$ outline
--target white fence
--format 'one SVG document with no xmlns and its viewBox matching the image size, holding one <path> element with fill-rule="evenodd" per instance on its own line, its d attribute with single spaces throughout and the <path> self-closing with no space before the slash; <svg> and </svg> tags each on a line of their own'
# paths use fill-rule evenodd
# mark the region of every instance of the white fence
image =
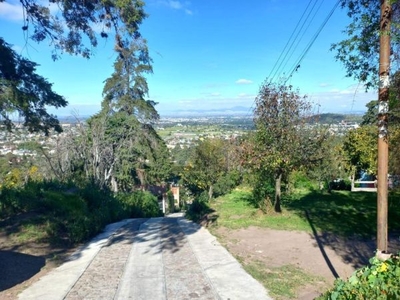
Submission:
<svg viewBox="0 0 400 300">
<path fill-rule="evenodd" d="M 377 190 L 377 181 L 356 181 L 352 180 L 351 183 L 351 191 L 354 192 L 361 191 L 372 192 L 376 192 Z M 356 187 L 355 186 L 355 185 L 360 185 Z"/>
</svg>

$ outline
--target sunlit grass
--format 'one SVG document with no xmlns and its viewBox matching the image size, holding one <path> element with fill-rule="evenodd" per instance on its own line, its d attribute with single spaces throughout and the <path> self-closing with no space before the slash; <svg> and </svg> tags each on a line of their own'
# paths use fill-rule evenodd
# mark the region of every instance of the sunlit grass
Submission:
<svg viewBox="0 0 400 300">
<path fill-rule="evenodd" d="M 266 228 L 285 230 L 311 231 L 313 227 L 318 232 L 328 232 L 337 234 L 341 236 L 351 236 L 370 237 L 376 235 L 376 193 L 340 191 L 335 191 L 331 194 L 325 193 L 302 191 L 285 198 L 282 205 L 283 213 L 276 213 L 272 212 L 265 214 L 253 205 L 251 189 L 241 187 L 226 195 L 213 200 L 210 204 L 218 216 L 216 225 L 232 229 L 246 228 L 250 226 L 256 226 Z M 394 232 L 400 231 L 400 194 L 391 192 L 389 204 L 389 231 Z"/>
<path fill-rule="evenodd" d="M 277 300 L 282 299 L 296 299 L 296 291 L 301 287 L 314 282 L 323 281 L 323 279 L 314 275 L 310 274 L 295 266 L 289 265 L 273 268 L 268 268 L 261 262 L 256 261 L 249 264 L 244 264 L 244 269 L 258 281 L 268 288 L 270 296 Z"/>
<path fill-rule="evenodd" d="M 218 198 L 211 202 L 211 206 L 216 212 L 218 216 L 217 224 L 220 226 L 232 229 L 246 228 L 250 226 L 255 226 L 267 228 L 286 230 L 294 230 L 309 231 L 310 229 L 308 222 L 299 216 L 285 209 L 281 214 L 272 213 L 268 214 L 264 214 L 260 209 L 254 207 L 251 201 L 252 194 L 250 189 L 246 188 L 239 188 L 241 189 L 236 189 L 229 194 Z"/>
<path fill-rule="evenodd" d="M 11 235 L 11 239 L 20 244 L 23 243 L 33 242 L 37 242 L 42 241 L 48 238 L 48 233 L 47 235 L 49 223 L 44 221 L 44 220 L 39 218 L 29 222 L 22 222 L 17 233 Z"/>
</svg>

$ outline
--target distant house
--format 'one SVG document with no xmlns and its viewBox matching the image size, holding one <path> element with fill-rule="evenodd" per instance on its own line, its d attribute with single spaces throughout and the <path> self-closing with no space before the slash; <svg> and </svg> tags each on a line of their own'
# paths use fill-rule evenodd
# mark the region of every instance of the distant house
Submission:
<svg viewBox="0 0 400 300">
<path fill-rule="evenodd" d="M 146 189 L 148 191 L 152 194 L 157 197 L 158 202 L 160 210 L 165 214 L 167 207 L 167 198 L 168 186 L 166 185 L 156 186 L 158 185 L 148 185 Z"/>
<path fill-rule="evenodd" d="M 179 186 L 175 184 L 167 185 L 168 184 L 163 184 L 159 186 L 157 185 L 150 185 L 145 189 L 157 197 L 158 202 L 160 210 L 165 214 L 168 208 L 169 208 L 168 197 L 167 195 L 168 191 L 171 191 L 174 197 L 174 207 L 178 207 L 179 205 Z M 171 211 L 171 209 L 168 210 Z"/>
<path fill-rule="evenodd" d="M 179 185 L 175 184 L 171 184 L 171 185 L 170 189 L 173 195 L 174 199 L 174 203 L 175 207 L 179 207 L 180 202 L 179 193 Z"/>
</svg>

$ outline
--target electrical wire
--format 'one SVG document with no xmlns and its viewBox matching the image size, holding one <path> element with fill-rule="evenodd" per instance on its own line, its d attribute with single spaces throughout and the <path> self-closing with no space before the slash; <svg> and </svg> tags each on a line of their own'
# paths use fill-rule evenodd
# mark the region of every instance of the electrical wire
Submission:
<svg viewBox="0 0 400 300">
<path fill-rule="evenodd" d="M 314 13 L 310 21 L 307 26 L 303 32 L 302 36 L 300 38 L 296 44 L 295 47 L 288 58 L 285 60 L 285 64 L 284 64 L 282 69 L 285 70 L 286 67 L 288 63 L 291 59 L 293 55 L 298 47 L 301 41 L 302 41 L 305 34 L 309 28 L 315 18 L 315 17 L 319 11 L 321 7 L 324 2 L 324 0 L 322 0 L 320 3 L 320 4 Z M 280 78 L 282 75 L 283 74 L 280 74 Z"/>
<path fill-rule="evenodd" d="M 292 41 L 289 48 L 286 52 L 284 56 L 281 60 L 278 68 L 275 72 L 271 80 L 271 82 L 274 81 L 275 78 L 277 74 L 281 74 L 277 72 L 282 69 L 280 68 L 285 61 L 285 66 L 287 62 L 287 57 L 291 50 L 292 50 L 293 46 L 298 38 L 306 23 L 309 20 L 310 16 L 314 9 L 318 1 L 319 0 L 316 0 L 308 13 L 301 26 L 301 27 L 297 33 L 295 38 Z M 308 28 L 311 23 L 311 21 L 309 21 L 307 27 L 305 28 Z M 305 31 L 304 29 L 302 36 L 304 35 Z M 294 48 L 292 52 L 293 53 L 296 49 Z"/>
<path fill-rule="evenodd" d="M 299 35 L 301 30 L 304 26 L 307 21 L 317 2 L 315 2 L 312 8 L 308 13 L 306 18 L 303 22 L 299 33 L 298 31 L 293 41 L 292 39 L 297 30 L 298 27 L 311 4 L 313 0 L 310 0 L 308 4 L 291 35 L 282 52 L 272 69 L 269 76 L 267 78 L 267 82 L 272 83 L 275 76 L 280 67 L 288 54 L 292 46 L 297 39 Z M 300 68 L 300 65 L 303 60 L 316 40 L 327 23 L 339 5 L 341 1 L 337 0 L 337 1 L 312 38 L 303 51 L 300 56 L 295 62 L 290 70 L 289 76 L 286 77 L 284 84 L 286 84 L 288 80 L 290 80 L 295 72 Z M 312 17 L 301 37 L 299 41 L 296 45 L 294 50 L 295 50 L 311 23 L 314 19 L 322 4 L 322 2 Z M 249 114 L 245 116 L 247 117 L 253 110 L 253 108 L 256 103 L 256 99 L 255 98 L 249 110 Z M 290 43 L 291 45 L 288 51 L 285 50 Z M 282 60 L 282 54 L 286 51 L 286 55 L 285 53 Z M 276 71 L 275 69 L 278 64 L 280 65 Z M 274 76 L 271 78 L 272 73 L 274 73 Z M 290 57 L 293 55 L 293 51 Z M 287 63 L 286 61 L 285 67 Z"/>
<path fill-rule="evenodd" d="M 295 28 L 292 32 L 287 42 L 284 47 L 283 51 L 281 51 L 280 55 L 274 65 L 268 77 L 269 78 L 271 78 L 271 75 L 274 73 L 275 69 L 280 61 L 281 61 L 282 56 L 286 51 L 287 48 L 302 20 L 307 11 L 313 0 L 310 0 L 307 6 L 303 12 L 295 27 Z"/>
<path fill-rule="evenodd" d="M 316 0 L 312 6 L 310 12 L 309 9 L 314 0 L 309 0 L 309 1 L 301 16 L 296 25 L 284 47 L 283 51 L 281 51 L 280 55 L 274 65 L 268 77 L 270 83 L 272 82 L 281 67 L 283 61 L 285 61 L 286 57 L 293 46 L 306 22 L 308 21 L 309 17 L 315 6 L 318 0 Z M 246 116 L 247 118 L 251 114 L 256 100 L 254 100 Z M 308 25 L 306 28 L 308 28 L 310 24 L 310 21 Z M 306 13 L 308 15 L 305 17 Z M 301 26 L 299 30 L 297 29 Z M 304 31 L 302 35 L 304 35 Z M 288 47 L 289 45 L 289 49 L 287 49 Z M 271 75 L 274 74 L 274 76 Z"/>
<path fill-rule="evenodd" d="M 286 83 L 288 79 L 292 77 L 294 73 L 298 70 L 302 61 L 307 54 L 314 43 L 325 26 L 339 5 L 341 1 L 337 0 L 336 4 L 334 6 L 331 10 L 330 12 L 316 32 L 309 43 L 303 51 L 299 58 L 294 64 L 292 67 L 291 71 L 285 82 Z"/>
</svg>

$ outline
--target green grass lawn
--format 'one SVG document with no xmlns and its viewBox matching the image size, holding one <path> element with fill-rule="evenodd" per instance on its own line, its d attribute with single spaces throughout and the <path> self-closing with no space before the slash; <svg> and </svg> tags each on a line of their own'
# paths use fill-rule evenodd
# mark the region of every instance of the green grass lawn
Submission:
<svg viewBox="0 0 400 300">
<path fill-rule="evenodd" d="M 249 226 L 255 226 L 275 229 L 290 230 L 310 230 L 310 227 L 306 220 L 300 216 L 290 211 L 285 210 L 280 214 L 269 214 L 268 217 L 258 209 L 254 207 L 251 203 L 252 194 L 250 190 L 245 188 L 237 188 L 229 194 L 218 198 L 211 202 L 211 207 L 215 210 L 218 217 L 217 221 L 218 225 L 228 228 L 233 229 L 245 228 Z"/>
<path fill-rule="evenodd" d="M 283 210 L 282 214 L 272 213 L 266 215 L 252 205 L 252 197 L 251 190 L 247 188 L 238 188 L 231 193 L 218 198 L 211 202 L 211 206 L 218 216 L 217 223 L 221 226 L 233 229 L 245 228 L 249 226 L 265 227 L 274 229 L 289 230 L 311 231 L 311 225 L 318 231 L 334 233 L 343 236 L 351 236 L 370 237 L 376 235 L 376 193 L 341 191 L 335 191 L 330 194 L 316 192 L 298 193 L 284 199 L 282 204 Z M 389 232 L 395 233 L 400 232 L 400 193 L 390 193 L 389 198 Z"/>
</svg>

